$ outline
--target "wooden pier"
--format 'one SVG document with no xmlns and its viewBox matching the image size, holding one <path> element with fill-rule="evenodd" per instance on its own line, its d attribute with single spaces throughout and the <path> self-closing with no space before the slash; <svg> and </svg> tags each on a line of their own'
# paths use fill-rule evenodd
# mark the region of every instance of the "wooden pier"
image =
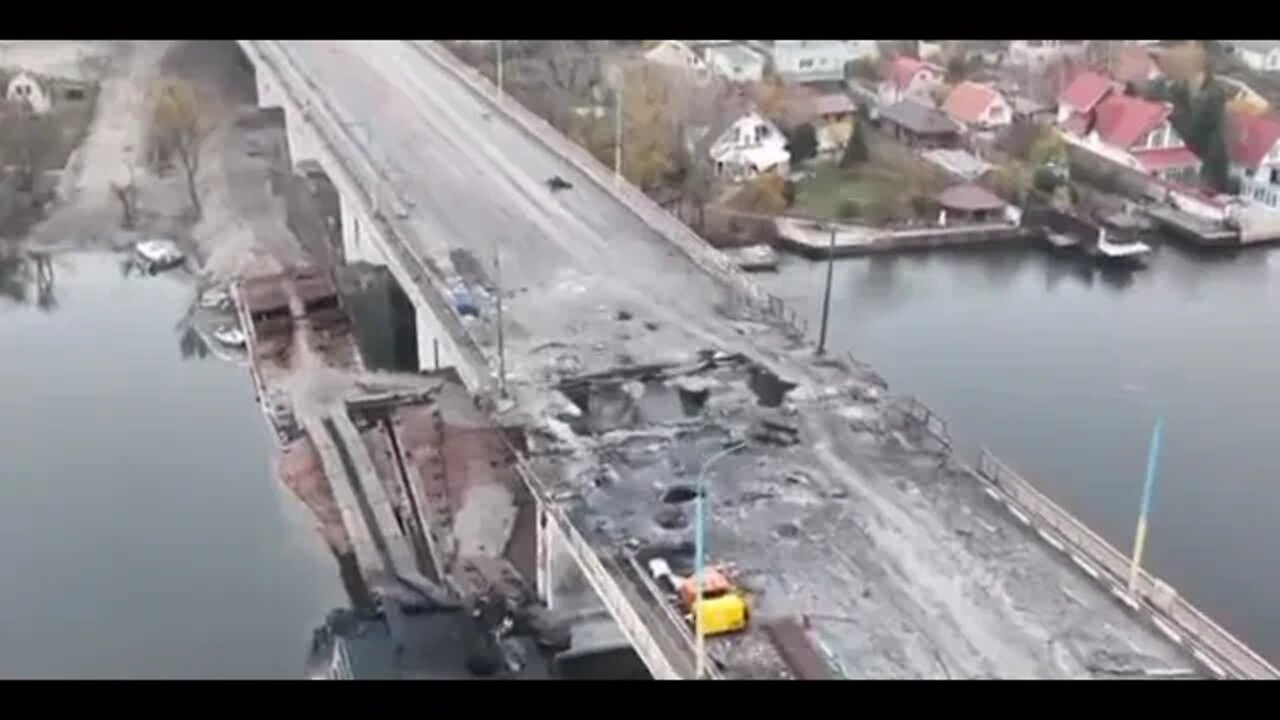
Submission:
<svg viewBox="0 0 1280 720">
<path fill-rule="evenodd" d="M 792 219 L 783 219 L 778 222 L 777 244 L 787 250 L 810 259 L 826 259 L 831 253 L 836 257 L 862 256 L 890 252 L 902 252 L 973 246 L 1030 240 L 1039 236 L 1039 230 L 1007 223 L 996 223 L 933 227 L 896 231 L 835 225 L 836 240 L 832 249 L 830 228 L 815 227 L 813 223 Z"/>
<path fill-rule="evenodd" d="M 1152 219 L 1159 228 L 1201 247 L 1237 247 L 1241 245 L 1240 230 L 1213 223 L 1170 207 L 1159 205 L 1152 205 L 1143 210 Z"/>
</svg>

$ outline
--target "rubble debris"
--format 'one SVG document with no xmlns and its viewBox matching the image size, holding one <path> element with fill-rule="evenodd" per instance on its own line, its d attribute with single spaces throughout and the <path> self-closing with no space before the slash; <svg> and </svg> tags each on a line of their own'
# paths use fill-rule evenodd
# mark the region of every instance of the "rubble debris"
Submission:
<svg viewBox="0 0 1280 720">
<path fill-rule="evenodd" d="M 767 407 L 780 407 L 787 393 L 797 387 L 796 383 L 784 381 L 771 371 L 759 366 L 754 366 L 750 369 L 749 380 L 749 387 L 755 394 L 760 405 Z"/>
<path fill-rule="evenodd" d="M 663 502 L 669 504 L 681 504 L 691 502 L 701 494 L 697 488 L 687 484 L 678 484 L 672 486 L 663 492 L 662 497 Z"/>
<path fill-rule="evenodd" d="M 689 525 L 689 520 L 686 514 L 680 509 L 676 507 L 668 507 L 660 509 L 655 517 L 655 522 L 661 527 L 668 530 L 681 530 L 686 529 Z"/>
<path fill-rule="evenodd" d="M 633 314 L 631 312 L 624 310 L 618 310 L 615 317 L 618 321 L 623 321 L 623 322 L 631 320 L 633 318 Z"/>
</svg>

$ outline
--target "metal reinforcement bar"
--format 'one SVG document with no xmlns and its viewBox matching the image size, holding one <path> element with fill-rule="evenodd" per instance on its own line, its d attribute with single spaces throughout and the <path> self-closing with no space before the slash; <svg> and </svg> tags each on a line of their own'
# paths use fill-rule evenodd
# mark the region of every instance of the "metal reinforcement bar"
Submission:
<svg viewBox="0 0 1280 720">
<path fill-rule="evenodd" d="M 595 182 L 653 230 L 681 251 L 696 265 L 727 284 L 753 306 L 787 326 L 798 336 L 804 337 L 804 328 L 792 323 L 792 317 L 782 311 L 782 301 L 766 291 L 735 266 L 728 257 L 708 244 L 673 215 L 626 181 L 618 182 L 602 164 L 585 149 L 570 140 L 543 119 L 516 101 L 495 103 L 496 88 L 478 71 L 463 62 L 435 41 L 408 41 L 424 57 L 451 73 L 478 96 L 504 113 L 533 139 L 572 163 L 577 169 Z"/>
<path fill-rule="evenodd" d="M 1237 679 L 1280 679 L 1280 671 L 1182 597 L 1171 587 L 1144 570 L 1140 570 L 1134 594 L 1130 594 L 1126 586 L 1131 560 L 1046 496 L 984 448 L 979 459 L 977 476 L 988 483 L 986 490 L 993 498 L 1003 502 L 1017 519 L 1036 531 L 1047 543 L 1065 553 L 1090 576 L 1107 586 L 1124 603 L 1147 618 L 1165 635 L 1188 650 L 1195 658 L 1217 677 Z"/>
</svg>

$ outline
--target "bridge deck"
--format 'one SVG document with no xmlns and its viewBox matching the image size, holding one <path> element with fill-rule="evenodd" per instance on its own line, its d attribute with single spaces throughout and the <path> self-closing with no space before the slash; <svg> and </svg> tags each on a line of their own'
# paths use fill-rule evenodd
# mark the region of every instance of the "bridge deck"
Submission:
<svg viewBox="0 0 1280 720">
<path fill-rule="evenodd" d="M 409 207 L 412 250 L 485 286 L 495 244 L 500 246 L 506 285 L 507 345 L 516 405 L 539 431 L 530 449 L 566 451 L 538 462 L 539 473 L 599 554 L 620 568 L 627 553 L 660 553 L 687 561 L 689 508 L 663 502 L 663 490 L 692 480 L 702 462 L 728 438 L 752 437 L 751 449 L 718 464 L 712 476 L 709 549 L 752 593 L 756 619 L 810 615 L 813 634 L 851 677 L 1081 677 L 1143 669 L 1158 671 L 1188 667 L 1192 661 L 1164 637 L 1139 623 L 1078 568 L 1034 541 L 966 474 L 939 467 L 936 459 L 903 441 L 910 431 L 885 425 L 885 404 L 850 369 L 817 363 L 777 325 L 736 320 L 728 289 L 682 255 L 606 190 L 406 42 L 289 42 L 281 43 L 345 121 L 365 126 L 366 150 Z M 780 675 L 784 664 L 752 633 L 711 643 L 728 677 Z M 708 347 L 749 356 L 795 386 L 779 409 L 760 405 L 783 398 L 771 376 L 732 358 L 699 365 L 696 353 Z M 610 377 L 621 368 L 674 361 L 686 367 L 652 372 L 648 379 Z M 599 372 L 571 401 L 555 389 L 562 379 Z M 488 321 L 469 321 L 469 330 L 491 357 L 494 351 Z M 557 174 L 573 188 L 553 194 L 544 181 Z M 484 299 L 482 317 L 491 318 L 490 298 Z"/>
</svg>

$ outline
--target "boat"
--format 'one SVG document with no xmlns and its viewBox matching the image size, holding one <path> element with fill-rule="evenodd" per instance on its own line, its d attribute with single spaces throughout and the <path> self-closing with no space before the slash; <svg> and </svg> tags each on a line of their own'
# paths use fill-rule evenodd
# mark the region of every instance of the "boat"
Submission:
<svg viewBox="0 0 1280 720">
<path fill-rule="evenodd" d="M 1123 239 L 1117 242 L 1110 239 L 1108 231 L 1104 228 L 1099 233 L 1097 241 L 1091 250 L 1091 254 L 1096 262 L 1102 267 L 1110 269 L 1137 269 L 1145 266 L 1148 258 L 1152 252 L 1152 248 L 1145 243 L 1137 240 L 1127 240 Z"/>
<path fill-rule="evenodd" d="M 215 339 L 220 343 L 234 347 L 245 347 L 247 340 L 246 335 L 240 328 L 228 325 L 224 325 L 215 329 L 212 334 Z"/>
<path fill-rule="evenodd" d="M 185 256 L 174 242 L 165 240 L 148 240 L 139 242 L 135 245 L 134 250 L 143 268 L 150 272 L 155 272 L 179 266 L 185 261 Z"/>
<path fill-rule="evenodd" d="M 215 310 L 226 310 L 231 308 L 232 302 L 230 295 L 226 290 L 218 288 L 214 288 L 205 292 L 200 298 L 199 305 L 202 309 Z"/>
</svg>

